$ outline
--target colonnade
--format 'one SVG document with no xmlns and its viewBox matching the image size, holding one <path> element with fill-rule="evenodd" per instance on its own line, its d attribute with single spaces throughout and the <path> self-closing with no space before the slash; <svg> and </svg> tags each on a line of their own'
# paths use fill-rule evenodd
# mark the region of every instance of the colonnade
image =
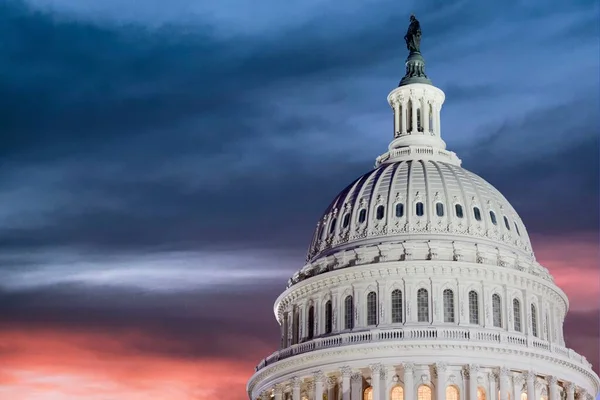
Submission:
<svg viewBox="0 0 600 400">
<path fill-rule="evenodd" d="M 592 396 L 572 382 L 565 381 L 555 376 L 545 376 L 532 371 L 511 370 L 503 367 L 499 368 L 482 367 L 474 364 L 460 365 L 449 365 L 445 363 L 425 364 L 405 363 L 398 366 L 388 366 L 379 363 L 363 368 L 352 368 L 344 365 L 335 370 L 325 372 L 321 370 L 314 371 L 309 376 L 295 377 L 275 384 L 263 392 L 258 400 L 454 400 L 593 400 Z"/>
</svg>

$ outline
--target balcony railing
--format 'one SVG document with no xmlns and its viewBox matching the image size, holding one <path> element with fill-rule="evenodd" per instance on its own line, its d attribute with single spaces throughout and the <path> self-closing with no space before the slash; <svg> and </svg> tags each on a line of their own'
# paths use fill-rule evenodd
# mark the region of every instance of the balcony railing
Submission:
<svg viewBox="0 0 600 400">
<path fill-rule="evenodd" d="M 584 357 L 572 350 L 547 341 L 516 333 L 486 331 L 474 328 L 423 327 L 425 328 L 403 328 L 373 329 L 365 331 L 342 333 L 332 336 L 316 338 L 310 341 L 294 345 L 275 352 L 260 362 L 256 367 L 256 371 L 276 362 L 292 356 L 309 352 L 316 350 L 362 343 L 393 341 L 433 340 L 448 341 L 482 342 L 504 344 L 511 346 L 527 347 L 551 352 L 587 366 L 591 366 Z"/>
</svg>

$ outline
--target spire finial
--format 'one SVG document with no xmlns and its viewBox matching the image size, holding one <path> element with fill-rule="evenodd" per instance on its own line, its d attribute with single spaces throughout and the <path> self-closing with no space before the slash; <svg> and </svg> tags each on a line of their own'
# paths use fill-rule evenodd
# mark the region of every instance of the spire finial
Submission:
<svg viewBox="0 0 600 400">
<path fill-rule="evenodd" d="M 406 61 L 406 73 L 400 82 L 399 86 L 402 86 L 413 83 L 418 83 L 431 84 L 431 82 L 426 75 L 424 70 L 425 62 L 420 52 L 421 35 L 422 35 L 420 24 L 414 14 L 411 14 L 410 19 L 410 23 L 406 34 L 404 37 L 409 54 L 409 55 Z"/>
</svg>

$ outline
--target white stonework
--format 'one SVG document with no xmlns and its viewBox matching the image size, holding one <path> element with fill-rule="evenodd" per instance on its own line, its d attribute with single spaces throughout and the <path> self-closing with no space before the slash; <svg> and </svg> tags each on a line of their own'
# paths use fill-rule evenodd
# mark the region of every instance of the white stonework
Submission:
<svg viewBox="0 0 600 400">
<path fill-rule="evenodd" d="M 289 281 L 287 289 L 276 299 L 274 311 L 281 328 L 281 348 L 260 362 L 247 387 L 250 400 L 445 400 L 556 400 L 593 399 L 600 391 L 600 380 L 584 357 L 565 347 L 563 327 L 569 301 L 547 270 L 535 260 L 525 225 L 513 207 L 495 188 L 480 177 L 462 168 L 457 156 L 446 149 L 440 133 L 440 112 L 445 93 L 431 85 L 417 83 L 400 86 L 387 97 L 394 114 L 394 137 L 387 152 L 377 159 L 375 169 L 357 179 L 337 196 L 320 219 L 308 253 L 307 262 Z"/>
</svg>

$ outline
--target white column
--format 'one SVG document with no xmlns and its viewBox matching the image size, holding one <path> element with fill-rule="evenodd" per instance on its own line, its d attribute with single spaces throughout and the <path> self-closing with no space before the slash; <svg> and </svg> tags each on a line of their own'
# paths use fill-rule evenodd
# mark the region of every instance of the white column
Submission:
<svg viewBox="0 0 600 400">
<path fill-rule="evenodd" d="M 430 130 L 429 121 L 429 105 L 426 99 L 424 97 L 423 100 L 422 121 L 424 129 L 424 134 L 429 134 L 429 128 Z"/>
<path fill-rule="evenodd" d="M 549 394 L 549 400 L 560 400 L 559 397 L 558 385 L 557 377 L 555 376 L 548 376 L 547 379 L 549 390 L 548 388 Z"/>
<path fill-rule="evenodd" d="M 401 108 L 401 134 L 403 135 L 407 134 L 407 116 L 406 112 L 407 102 L 405 99 L 402 103 Z"/>
<path fill-rule="evenodd" d="M 292 400 L 300 400 L 300 396 L 301 382 L 300 378 L 296 377 L 293 377 L 291 381 L 292 381 Z"/>
<path fill-rule="evenodd" d="M 435 363 L 435 369 L 437 374 L 436 389 L 436 395 L 435 400 L 445 400 L 446 382 L 446 375 L 447 365 L 444 363 Z"/>
<path fill-rule="evenodd" d="M 477 400 L 477 376 L 479 372 L 480 368 L 478 365 L 472 364 L 467 366 L 469 377 L 469 394 L 468 399 L 471 400 Z"/>
<path fill-rule="evenodd" d="M 351 379 L 351 400 L 362 400 L 363 395 L 362 390 L 362 382 L 363 378 L 361 374 L 358 372 L 356 372 L 352 374 Z"/>
<path fill-rule="evenodd" d="M 401 115 L 400 114 L 401 111 L 399 102 L 397 99 L 393 100 L 394 118 L 394 137 L 396 137 L 401 133 L 402 129 L 400 122 Z"/>
<path fill-rule="evenodd" d="M 282 400 L 284 387 L 283 385 L 275 385 L 274 392 L 274 400 Z"/>
<path fill-rule="evenodd" d="M 575 395 L 575 384 L 571 382 L 567 382 L 565 386 L 567 400 L 575 400 L 574 393 Z"/>
<path fill-rule="evenodd" d="M 442 105 L 438 104 L 435 110 L 435 124 L 436 130 L 435 128 L 435 133 L 437 137 L 441 137 L 441 131 L 440 126 L 441 126 L 440 122 L 441 110 L 441 106 Z"/>
<path fill-rule="evenodd" d="M 404 400 L 415 400 L 414 385 L 414 363 L 404 363 L 403 366 L 404 373 L 403 377 L 404 385 Z"/>
<path fill-rule="evenodd" d="M 417 108 L 416 99 L 413 97 L 411 97 L 411 109 L 412 115 L 411 122 L 411 133 L 414 134 L 418 133 L 417 114 Z"/>
<path fill-rule="evenodd" d="M 371 373 L 371 384 L 373 392 L 373 400 L 381 400 L 381 373 L 383 366 L 380 364 L 374 364 L 370 365 Z"/>
<path fill-rule="evenodd" d="M 498 400 L 508 400 L 508 396 L 509 392 L 508 391 L 509 387 L 508 382 L 509 374 L 508 370 L 504 367 L 503 366 L 500 370 L 499 377 L 500 395 L 500 399 Z"/>
<path fill-rule="evenodd" d="M 324 385 L 324 381 L 325 377 L 322 371 L 318 371 L 314 373 L 314 381 L 315 391 L 314 400 L 323 400 Z"/>
<path fill-rule="evenodd" d="M 531 371 L 526 372 L 527 388 L 527 400 L 537 400 L 535 396 L 535 380 L 536 376 L 535 372 Z"/>
<path fill-rule="evenodd" d="M 345 366 L 341 368 L 342 376 L 342 400 L 350 400 L 350 381 L 352 373 L 351 367 Z"/>
<path fill-rule="evenodd" d="M 489 395 L 489 400 L 498 400 L 498 396 L 497 383 L 498 374 L 495 372 L 493 372 L 489 374 L 489 391 L 491 391 L 487 394 Z"/>
<path fill-rule="evenodd" d="M 513 376 L 513 391 L 512 400 L 520 400 L 522 385 L 523 387 L 523 376 L 519 373 L 517 373 L 517 374 Z"/>
</svg>

